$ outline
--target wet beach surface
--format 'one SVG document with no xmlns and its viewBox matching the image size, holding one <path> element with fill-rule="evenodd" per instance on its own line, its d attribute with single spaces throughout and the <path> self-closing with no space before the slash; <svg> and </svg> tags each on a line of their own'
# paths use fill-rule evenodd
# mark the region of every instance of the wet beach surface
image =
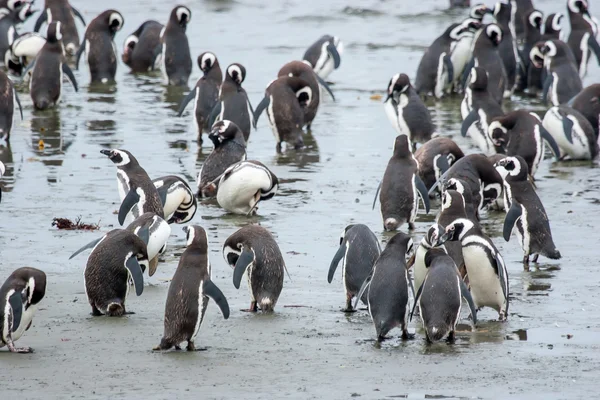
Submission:
<svg viewBox="0 0 600 400">
<path fill-rule="evenodd" d="M 228 216 L 214 201 L 201 204 L 192 222 L 208 229 L 213 280 L 226 295 L 233 313 L 226 322 L 212 301 L 196 342 L 208 351 L 151 353 L 162 337 L 164 308 L 168 285 L 184 247 L 184 233 L 174 224 L 166 255 L 140 297 L 130 296 L 126 306 L 136 314 L 121 318 L 92 318 L 84 290 L 83 275 L 87 253 L 69 261 L 69 254 L 118 225 L 115 213 L 119 206 L 115 166 L 98 151 L 108 147 L 129 149 L 152 178 L 170 174 L 185 176 L 193 187 L 197 172 L 212 148 L 208 140 L 198 149 L 190 104 L 182 119 L 175 116 L 179 101 L 188 89 L 164 87 L 160 76 L 134 76 L 120 63 L 115 87 L 89 87 L 89 73 L 83 61 L 75 73 L 81 88 L 78 94 L 66 82 L 61 104 L 53 111 L 35 112 L 26 88 L 20 90 L 25 120 L 16 119 L 10 147 L 0 147 L 0 158 L 6 165 L 0 214 L 0 281 L 20 266 L 44 269 L 49 278 L 46 295 L 30 329 L 17 344 L 35 348 L 35 354 L 19 355 L 0 350 L 3 398 L 98 398 L 125 399 L 224 398 L 371 399 L 396 398 L 596 398 L 600 366 L 599 279 L 600 168 L 592 162 L 556 163 L 547 156 L 536 175 L 539 194 L 549 215 L 554 239 L 564 258 L 523 270 L 521 250 L 515 236 L 507 244 L 500 235 L 504 213 L 485 213 L 483 224 L 506 260 L 510 278 L 511 301 L 508 322 L 498 323 L 496 311 L 484 309 L 475 332 L 463 318 L 455 345 L 426 345 L 418 317 L 410 325 L 417 339 L 403 342 L 395 330 L 392 339 L 377 348 L 373 326 L 365 309 L 350 315 L 339 312 L 345 301 L 339 269 L 331 285 L 325 279 L 343 227 L 352 222 L 367 224 L 384 243 L 392 236 L 384 232 L 378 207 L 371 211 L 372 200 L 391 154 L 395 133 L 385 115 L 382 102 L 369 96 L 383 93 L 392 74 L 402 71 L 413 77 L 423 51 L 451 22 L 464 18 L 466 11 L 446 11 L 447 1 L 394 2 L 390 1 L 290 1 L 276 2 L 212 0 L 185 3 L 193 12 L 188 32 L 194 65 L 190 88 L 201 74 L 194 60 L 202 51 L 215 51 L 222 67 L 238 61 L 248 69 L 244 85 L 255 107 L 262 98 L 266 86 L 285 62 L 300 58 L 311 43 L 325 33 L 340 36 L 345 46 L 341 67 L 329 76 L 337 100 L 335 104 L 326 94 L 303 151 L 277 155 L 271 131 L 264 116 L 249 138 L 248 157 L 265 163 L 280 179 L 280 190 L 272 200 L 260 204 L 258 217 Z M 273 316 L 239 312 L 250 303 L 245 282 L 238 291 L 232 285 L 232 271 L 222 258 L 221 247 L 228 236 L 247 223 L 259 223 L 275 234 L 290 273 Z M 115 8 L 124 15 L 125 26 L 115 39 L 120 53 L 124 39 L 147 18 L 165 22 L 175 2 L 151 0 L 133 2 L 73 0 L 88 22 L 104 9 Z M 428 103 L 440 133 L 454 139 L 466 153 L 478 151 L 470 141 L 460 136 L 460 98 Z M 50 226 L 54 217 L 80 217 L 84 222 L 101 224 L 100 232 L 60 231 Z M 413 238 L 418 243 L 440 207 L 437 200 L 430 215 L 419 214 Z M 546 108 L 538 100 L 515 98 L 504 109 L 526 107 L 543 115 Z M 567 10 L 563 0 L 536 1 L 545 13 Z M 584 86 L 600 81 L 600 68 L 592 61 Z M 37 14 L 19 31 L 32 30 Z"/>
</svg>

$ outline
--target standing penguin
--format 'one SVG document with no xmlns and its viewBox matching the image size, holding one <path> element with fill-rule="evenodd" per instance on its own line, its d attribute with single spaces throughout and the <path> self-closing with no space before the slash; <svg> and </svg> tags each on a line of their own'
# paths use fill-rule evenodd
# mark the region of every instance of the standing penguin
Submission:
<svg viewBox="0 0 600 400">
<path fill-rule="evenodd" d="M 525 30 L 525 19 L 526 15 L 534 9 L 532 0 L 509 0 L 511 7 L 511 13 L 513 14 L 512 21 L 512 29 L 514 29 L 513 35 L 517 42 L 518 48 L 520 49 L 523 47 Z"/>
<path fill-rule="evenodd" d="M 281 152 L 282 142 L 286 142 L 289 145 L 293 145 L 295 149 L 301 149 L 304 145 L 302 128 L 305 124 L 304 118 L 307 107 L 311 104 L 313 92 L 309 84 L 301 78 L 285 76 L 278 78 L 269 84 L 265 92 L 265 97 L 257 107 L 254 118 L 257 122 L 262 111 L 266 109 L 267 117 L 277 143 L 276 147 L 277 152 Z"/>
<path fill-rule="evenodd" d="M 45 22 L 49 25 L 54 22 L 61 22 L 64 37 L 63 41 L 66 54 L 72 56 L 76 54 L 80 45 L 79 37 L 75 21 L 75 17 L 79 18 L 83 25 L 87 25 L 82 15 L 78 10 L 71 6 L 68 0 L 45 0 L 44 9 L 35 24 L 34 32 L 39 32 L 41 25 Z"/>
<path fill-rule="evenodd" d="M 464 153 L 456 143 L 450 138 L 440 136 L 432 139 L 427 142 L 422 146 L 418 148 L 414 155 L 415 159 L 417 163 L 419 176 L 427 189 L 431 188 L 435 183 L 450 167 L 458 159 L 464 157 Z"/>
<path fill-rule="evenodd" d="M 150 71 L 154 68 L 155 54 L 156 50 L 160 45 L 160 34 L 163 28 L 162 24 L 152 19 L 141 24 L 139 28 L 126 38 L 124 45 L 123 52 L 121 57 L 123 62 L 135 73 L 146 72 Z"/>
<path fill-rule="evenodd" d="M 452 42 L 450 49 L 450 58 L 453 68 L 453 73 L 454 79 L 451 85 L 448 89 L 460 93 L 464 90 L 464 86 L 462 84 L 462 77 L 465 69 L 471 60 L 472 54 L 472 48 L 473 42 L 477 33 L 481 28 L 481 19 L 477 18 L 467 18 L 460 24 L 464 27 L 457 41 Z"/>
<path fill-rule="evenodd" d="M 425 143 L 435 135 L 435 127 L 427 108 L 417 93 L 411 85 L 410 80 L 406 74 L 396 74 L 391 79 L 388 85 L 384 108 L 390 122 L 399 135 L 406 135 L 411 146 L 414 152 L 416 149 L 416 142 Z"/>
<path fill-rule="evenodd" d="M 447 342 L 453 342 L 455 338 L 455 328 L 460 317 L 462 298 L 466 300 L 469 306 L 474 326 L 477 321 L 475 304 L 468 288 L 461 278 L 454 262 L 442 249 L 431 249 L 426 253 L 424 260 L 427 271 L 425 279 L 416 296 L 412 314 L 415 306 L 419 305 L 423 327 L 426 333 L 427 342 L 435 342 L 448 335 Z"/>
<path fill-rule="evenodd" d="M 600 120 L 600 84 L 592 84 L 584 89 L 572 99 L 569 101 L 569 105 L 575 110 L 581 113 L 590 123 L 595 133 L 596 140 L 599 136 Z"/>
<path fill-rule="evenodd" d="M 531 61 L 529 55 L 534 45 L 542 39 L 542 27 L 544 23 L 543 14 L 540 10 L 533 10 L 525 16 L 525 31 L 523 47 L 519 54 L 519 59 L 520 65 L 518 77 L 518 89 L 521 91 L 527 89 L 529 95 L 535 95 L 543 88 L 542 83 L 542 69 L 535 67 Z"/>
<path fill-rule="evenodd" d="M 186 248 L 180 258 L 179 263 L 169 287 L 165 309 L 164 326 L 164 333 L 160 343 L 152 350 L 167 350 L 174 346 L 178 351 L 180 342 L 187 341 L 187 351 L 196 351 L 194 341 L 202 324 L 210 297 L 219 306 L 224 318 L 228 319 L 230 312 L 227 300 L 221 291 L 211 280 L 211 265 L 209 259 L 207 233 L 201 226 L 189 226 L 182 229 L 186 232 Z"/>
<path fill-rule="evenodd" d="M 561 39 L 562 33 L 562 28 L 561 21 L 564 15 L 560 13 L 552 13 L 546 17 L 544 25 L 544 32 L 542 36 L 541 40 L 550 40 L 557 39 L 555 40 Z"/>
<path fill-rule="evenodd" d="M 215 54 L 211 52 L 205 52 L 198 56 L 197 62 L 200 69 L 204 75 L 198 80 L 194 89 L 181 101 L 178 112 L 180 118 L 185 108 L 190 101 L 194 100 L 194 120 L 198 133 L 198 143 L 202 145 L 202 133 L 211 129 L 209 125 L 209 117 L 211 112 L 217 103 L 219 98 L 219 92 L 222 80 L 222 72 L 217 58 Z"/>
<path fill-rule="evenodd" d="M 53 22 L 49 24 L 47 34 L 47 40 L 35 60 L 32 67 L 32 74 L 30 82 L 30 94 L 33 102 L 36 109 L 44 110 L 58 103 L 62 95 L 63 77 L 63 73 L 68 77 L 76 92 L 78 88 L 77 82 L 72 71 L 68 65 L 64 55 L 63 48 L 61 28 L 61 22 Z"/>
<path fill-rule="evenodd" d="M 130 211 L 134 219 L 147 212 L 152 212 L 164 219 L 164 211 L 159 192 L 145 170 L 139 164 L 136 158 L 129 151 L 112 149 L 113 150 L 101 150 L 100 153 L 106 156 L 117 166 L 117 179 L 119 195 L 122 202 L 119 210 L 118 217 L 119 222 L 122 226 Z"/>
<path fill-rule="evenodd" d="M 512 7 L 510 3 L 497 2 L 493 10 L 493 14 L 496 24 L 502 28 L 502 39 L 498 46 L 498 52 L 503 62 L 506 73 L 507 83 L 505 97 L 509 97 L 512 93 L 516 82 L 518 57 L 518 51 L 516 42 L 517 38 L 513 36 L 512 26 L 514 22 L 513 17 Z"/>
<path fill-rule="evenodd" d="M 340 246 L 331 262 L 328 274 L 328 283 L 332 282 L 336 270 L 340 261 L 343 259 L 342 272 L 342 276 L 346 299 L 345 307 L 342 312 L 354 312 L 355 310 L 352 306 L 352 299 L 359 294 L 362 285 L 370 275 L 377 260 L 381 252 L 381 248 L 376 236 L 366 225 L 360 224 L 352 224 L 347 226 L 342 232 L 340 239 Z M 367 296 L 364 292 L 360 299 L 363 303 L 368 304 Z"/>
<path fill-rule="evenodd" d="M 341 55 L 343 52 L 343 44 L 338 37 L 328 35 L 324 35 L 307 49 L 303 57 L 312 67 L 315 72 L 323 79 L 327 78 L 333 70 L 339 68 L 341 61 Z"/>
<path fill-rule="evenodd" d="M 589 121 L 580 113 L 574 109 L 566 106 L 551 107 L 546 113 L 543 120 L 543 126 L 555 140 L 560 150 L 560 159 L 567 157 L 572 160 L 592 160 L 599 154 L 599 149 L 597 137 Z"/>
<path fill-rule="evenodd" d="M 212 130 L 209 135 L 209 139 L 213 142 L 214 148 L 203 163 L 197 179 L 198 197 L 214 197 L 218 189 L 218 178 L 232 165 L 246 160 L 247 156 L 246 151 L 246 143 L 242 132 L 236 124 L 230 121 L 226 120 L 216 122 L 213 126 Z"/>
<path fill-rule="evenodd" d="M 156 271 L 159 260 L 159 255 L 163 255 L 166 250 L 166 245 L 171 233 L 171 229 L 168 223 L 162 218 L 151 212 L 147 212 L 135 219 L 132 223 L 128 225 L 126 229 L 143 239 L 146 243 L 148 260 L 148 276 L 153 276 Z M 144 235 L 148 235 L 147 239 Z"/>
<path fill-rule="evenodd" d="M 15 342 L 32 326 L 32 320 L 40 302 L 44 298 L 46 289 L 46 274 L 42 271 L 38 269 L 27 267 L 16 269 L 12 274 L 11 274 L 0 288 L 0 347 L 7 346 L 10 352 L 25 353 L 30 353 L 34 350 L 29 347 L 15 347 Z"/>
<path fill-rule="evenodd" d="M 115 34 L 123 27 L 124 21 L 123 16 L 117 11 L 112 9 L 103 12 L 89 23 L 85 32 L 82 45 L 77 53 L 76 65 L 78 68 L 81 55 L 86 52 L 86 62 L 89 68 L 92 83 L 99 82 L 103 83 L 114 82 L 117 66 L 117 50 L 114 41 Z"/>
<path fill-rule="evenodd" d="M 184 6 L 176 6 L 172 11 L 166 26 L 160 31 L 160 47 L 155 51 L 160 53 L 160 63 L 163 76 L 167 85 L 182 86 L 186 86 L 192 70 L 192 62 L 188 40 L 186 33 L 186 28 L 191 19 L 191 13 L 190 9 Z"/>
<path fill-rule="evenodd" d="M 570 21 L 571 29 L 567 42 L 575 57 L 579 76 L 583 79 L 587 73 L 587 64 L 593 51 L 596 56 L 600 64 L 600 46 L 596 38 L 598 34 L 598 22 L 589 12 L 588 2 L 585 0 L 568 0 L 568 13 Z"/>
<path fill-rule="evenodd" d="M 425 256 L 428 251 L 436 246 L 440 238 L 444 233 L 444 228 L 435 222 L 430 227 L 421 240 L 414 254 L 414 258 L 408 261 L 408 268 L 414 267 L 413 271 L 414 281 L 414 289 L 418 292 L 425 278 L 427 271 L 425 264 Z M 440 248 L 445 250 L 443 246 Z"/>
<path fill-rule="evenodd" d="M 134 233 L 124 229 L 114 229 L 101 238 L 83 247 L 71 255 L 71 259 L 87 248 L 93 247 L 85 268 L 84 279 L 86 294 L 94 316 L 106 315 L 111 316 L 122 316 L 126 314 L 125 303 L 128 294 L 131 280 L 133 283 L 138 297 L 143 293 L 143 271 L 148 263 L 148 257 L 146 244 L 148 240 L 148 231 L 139 235 L 145 237 L 144 241 Z"/>
<path fill-rule="evenodd" d="M 283 257 L 277 243 L 269 231 L 259 225 L 248 225 L 238 230 L 225 241 L 223 248 L 223 255 L 227 263 L 233 268 L 233 282 L 235 287 L 239 289 L 240 283 L 243 276 L 247 270 L 248 287 L 250 291 L 251 303 L 248 311 L 255 312 L 260 308 L 264 312 L 272 312 L 282 291 L 285 265 Z"/>
<path fill-rule="evenodd" d="M 9 141 L 14 121 L 14 114 L 15 102 L 18 106 L 20 111 L 21 119 L 23 118 L 22 108 L 14 85 L 9 77 L 4 72 L 0 71 L 0 140 Z"/>
<path fill-rule="evenodd" d="M 193 218 L 197 210 L 197 201 L 192 190 L 187 182 L 183 179 L 177 176 L 171 175 L 153 179 L 153 185 L 157 188 L 161 202 L 163 205 L 164 215 L 169 224 L 175 223 L 180 224 L 186 223 Z"/>
</svg>

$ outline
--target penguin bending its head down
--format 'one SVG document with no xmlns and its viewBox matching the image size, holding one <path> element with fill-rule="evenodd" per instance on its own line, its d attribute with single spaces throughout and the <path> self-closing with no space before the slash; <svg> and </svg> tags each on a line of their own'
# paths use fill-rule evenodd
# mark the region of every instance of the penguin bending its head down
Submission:
<svg viewBox="0 0 600 400">
<path fill-rule="evenodd" d="M 79 37 L 75 20 L 76 16 L 85 27 L 86 23 L 81 13 L 70 4 L 68 0 L 45 0 L 45 7 L 35 24 L 34 28 L 34 32 L 38 32 L 45 21 L 49 26 L 54 22 L 58 22 L 62 25 L 62 29 L 64 37 L 63 43 L 67 55 L 72 56 L 76 54 L 80 46 Z"/>
<path fill-rule="evenodd" d="M 312 67 L 316 74 L 320 76 L 322 79 L 326 79 L 334 69 L 339 68 L 341 61 L 341 55 L 343 52 L 343 44 L 339 38 L 328 35 L 324 35 L 309 47 L 303 56 L 303 60 L 307 61 Z"/>
<path fill-rule="evenodd" d="M 567 158 L 573 160 L 593 160 L 599 154 L 599 147 L 597 137 L 591 124 L 579 111 L 567 106 L 551 107 L 546 113 L 543 120 L 543 126 L 555 140 L 560 150 L 560 159 Z"/>
<path fill-rule="evenodd" d="M 177 86 L 186 86 L 192 70 L 192 62 L 188 39 L 186 33 L 186 28 L 191 19 L 191 13 L 190 9 L 184 6 L 176 6 L 171 12 L 169 20 L 164 28 L 160 31 L 160 45 L 156 49 L 154 54 L 157 58 L 153 64 L 159 64 L 166 84 Z"/>
<path fill-rule="evenodd" d="M 135 73 L 146 72 L 150 71 L 154 68 L 155 54 L 156 50 L 160 44 L 160 34 L 164 26 L 158 22 L 153 20 L 149 20 L 141 24 L 136 31 L 127 37 L 124 43 L 123 50 L 121 57 L 123 62 Z"/>
</svg>

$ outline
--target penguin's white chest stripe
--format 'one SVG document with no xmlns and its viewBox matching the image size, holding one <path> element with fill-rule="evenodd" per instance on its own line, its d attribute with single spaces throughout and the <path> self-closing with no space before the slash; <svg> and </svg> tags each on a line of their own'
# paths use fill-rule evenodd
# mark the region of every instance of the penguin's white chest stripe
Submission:
<svg viewBox="0 0 600 400">
<path fill-rule="evenodd" d="M 195 326 L 194 332 L 192 336 L 192 340 L 194 340 L 198 333 L 200 328 L 203 317 L 202 313 L 203 309 L 203 302 L 204 298 L 203 291 L 203 287 L 204 281 L 202 280 L 201 279 L 199 287 L 198 304 L 198 309 L 197 320 Z"/>
<path fill-rule="evenodd" d="M 130 190 L 129 179 L 127 175 L 123 170 L 119 169 L 117 169 L 117 182 L 120 199 L 122 202 Z"/>
<path fill-rule="evenodd" d="M 269 105 L 267 108 L 267 114 L 269 122 L 270 125 L 277 143 L 281 142 L 280 134 L 279 136 L 277 125 L 276 127 L 276 121 L 274 116 L 274 112 L 273 108 L 274 102 L 273 96 L 270 96 L 270 100 Z"/>
<path fill-rule="evenodd" d="M 559 79 L 558 75 L 554 72 L 552 72 L 553 80 L 551 89 L 551 101 L 553 105 L 558 106 L 560 103 L 558 97 L 558 91 Z"/>
<path fill-rule="evenodd" d="M 399 102 L 397 107 L 398 111 L 398 116 L 397 121 L 399 129 L 401 134 L 407 135 L 412 142 L 411 134 L 410 130 L 405 120 L 403 113 L 404 108 L 409 104 L 408 96 L 402 93 L 399 97 Z"/>
<path fill-rule="evenodd" d="M 344 255 L 342 267 L 342 275 L 344 284 L 344 288 L 346 296 L 347 296 L 348 292 L 346 276 L 346 272 L 347 256 L 350 246 L 350 245 L 349 241 L 346 241 L 346 249 Z"/>
<path fill-rule="evenodd" d="M 516 223 L 517 230 L 517 234 L 520 240 L 522 248 L 525 254 L 529 255 L 530 249 L 530 242 L 531 238 L 528 226 L 527 213 L 527 208 L 521 205 L 522 214 L 519 218 Z"/>
<path fill-rule="evenodd" d="M 588 41 L 590 37 L 590 33 L 586 32 L 583 36 L 580 45 L 580 49 L 582 53 L 581 63 L 579 67 L 579 76 L 583 79 L 587 72 L 587 67 L 588 59 L 590 55 L 589 52 L 589 48 Z"/>
</svg>

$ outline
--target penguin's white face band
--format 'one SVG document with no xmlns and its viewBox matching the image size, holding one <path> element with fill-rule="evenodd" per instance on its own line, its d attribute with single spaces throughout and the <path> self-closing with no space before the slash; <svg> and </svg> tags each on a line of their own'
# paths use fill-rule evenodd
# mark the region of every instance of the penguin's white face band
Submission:
<svg viewBox="0 0 600 400">
<path fill-rule="evenodd" d="M 452 40 L 458 40 L 463 32 L 465 28 L 463 25 L 458 25 L 458 26 L 451 30 L 450 34 L 449 35 Z"/>
<path fill-rule="evenodd" d="M 539 11 L 535 10 L 530 14 L 528 19 L 530 26 L 537 28 L 539 28 L 541 25 L 543 21 L 543 14 Z"/>
<path fill-rule="evenodd" d="M 122 166 L 126 165 L 130 163 L 130 159 L 127 153 L 123 152 L 119 150 L 111 150 L 111 154 L 110 158 L 112 159 L 112 158 L 120 156 L 121 159 L 122 160 L 114 164 L 117 166 Z"/>
<path fill-rule="evenodd" d="M 32 297 L 35 289 L 35 279 L 32 277 L 30 277 L 26 286 L 27 291 L 28 295 L 28 302 L 30 305 L 32 301 Z"/>
<path fill-rule="evenodd" d="M 194 240 L 195 236 L 195 228 L 194 230 L 193 226 L 188 226 L 187 229 L 186 242 L 186 246 L 190 246 Z"/>
<path fill-rule="evenodd" d="M 465 190 L 465 189 L 462 183 L 456 179 L 454 178 L 450 178 L 452 179 L 449 179 L 445 187 L 448 189 L 457 191 L 461 194 L 464 194 Z"/>
<path fill-rule="evenodd" d="M 201 69 L 204 71 L 209 70 L 215 64 L 216 58 L 215 54 L 209 52 L 209 53 L 204 54 L 201 60 Z"/>
<path fill-rule="evenodd" d="M 225 133 L 228 129 L 231 123 L 229 120 L 224 120 L 223 119 L 222 124 L 219 128 L 219 133 L 221 134 Z"/>
<path fill-rule="evenodd" d="M 588 7 L 587 2 L 583 0 L 569 0 L 568 5 L 569 10 L 574 13 L 580 13 L 585 11 Z"/>
<path fill-rule="evenodd" d="M 235 81 L 239 84 L 240 84 L 244 81 L 245 77 L 243 76 L 242 71 L 237 65 L 231 65 L 227 70 L 227 74 Z"/>
<path fill-rule="evenodd" d="M 191 19 L 191 12 L 187 7 L 181 6 L 177 8 L 176 12 L 177 18 L 180 23 L 184 22 L 189 23 Z"/>
<path fill-rule="evenodd" d="M 28 12 L 29 13 L 32 6 L 31 3 L 29 3 L 22 7 L 18 14 L 18 16 L 21 21 L 25 21 L 27 17 Z"/>
<path fill-rule="evenodd" d="M 134 48 L 137 43 L 138 43 L 139 39 L 138 37 L 134 35 L 131 35 L 127 37 L 124 43 L 124 47 L 127 48 Z"/>
<path fill-rule="evenodd" d="M 477 80 L 477 73 L 475 68 L 474 67 L 471 71 L 471 74 L 470 83 L 474 85 Z"/>
<path fill-rule="evenodd" d="M 548 57 L 552 57 L 556 56 L 557 52 L 557 48 L 555 44 L 551 41 L 547 41 L 545 44 L 545 56 Z"/>
<path fill-rule="evenodd" d="M 452 203 L 452 197 L 446 192 L 445 191 L 442 195 L 442 210 L 445 210 L 451 207 Z"/>
<path fill-rule="evenodd" d="M 242 250 L 242 245 L 243 244 L 239 243 L 237 245 L 238 249 L 235 249 L 227 245 L 223 248 L 223 256 L 225 260 L 231 267 L 235 267 L 235 263 L 231 263 L 231 262 L 235 257 L 232 256 L 240 257 Z"/>
<path fill-rule="evenodd" d="M 502 41 L 503 33 L 502 35 L 502 30 L 498 25 L 494 24 L 491 24 L 487 26 L 486 31 L 486 35 L 491 39 L 497 44 L 498 44 Z"/>
<path fill-rule="evenodd" d="M 6 170 L 5 166 L 0 160 L 0 177 L 3 176 Z"/>
<path fill-rule="evenodd" d="M 122 27 L 124 23 L 123 17 L 122 17 L 120 13 L 114 12 L 110 14 L 109 19 L 109 26 L 114 32 L 119 31 Z"/>
<path fill-rule="evenodd" d="M 7 5 L 10 10 L 14 10 L 21 5 L 22 1 L 23 0 L 9 0 L 7 3 Z"/>
<path fill-rule="evenodd" d="M 56 33 L 55 35 L 57 40 L 62 40 L 61 26 L 61 22 L 59 21 L 57 21 L 56 24 Z"/>
<path fill-rule="evenodd" d="M 554 16 L 551 23 L 552 29 L 555 31 L 561 31 L 562 29 L 562 28 L 560 23 L 563 16 L 562 14 L 558 13 L 554 15 Z"/>
<path fill-rule="evenodd" d="M 395 74 L 392 78 L 390 82 L 390 84 L 388 88 L 388 94 L 390 95 L 393 93 L 395 85 L 398 80 L 400 76 L 400 74 Z"/>
<path fill-rule="evenodd" d="M 303 105 L 307 106 L 310 105 L 312 98 L 312 91 L 310 87 L 306 86 L 296 92 L 296 96 L 300 102 L 305 104 Z"/>
<path fill-rule="evenodd" d="M 519 160 L 515 157 L 507 157 L 497 162 L 496 168 L 500 175 L 504 178 L 509 175 L 514 176 L 518 176 L 521 171 L 521 166 Z"/>
</svg>

